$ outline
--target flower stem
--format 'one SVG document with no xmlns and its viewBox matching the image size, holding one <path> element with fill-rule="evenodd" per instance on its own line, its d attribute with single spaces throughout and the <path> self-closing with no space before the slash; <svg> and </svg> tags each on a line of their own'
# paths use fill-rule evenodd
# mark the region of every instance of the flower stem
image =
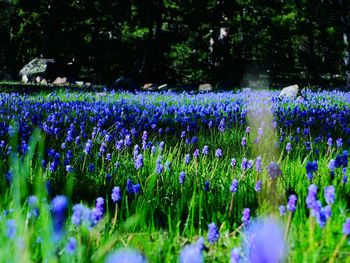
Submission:
<svg viewBox="0 0 350 263">
<path fill-rule="evenodd" d="M 341 239 L 338 243 L 330 259 L 329 258 L 329 263 L 334 263 L 339 252 L 341 247 L 346 239 L 348 237 L 345 235 L 343 235 Z"/>
</svg>

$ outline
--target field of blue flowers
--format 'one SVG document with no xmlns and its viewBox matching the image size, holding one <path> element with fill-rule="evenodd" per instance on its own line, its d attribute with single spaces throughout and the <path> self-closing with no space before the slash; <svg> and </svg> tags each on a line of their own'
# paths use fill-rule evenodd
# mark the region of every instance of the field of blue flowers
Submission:
<svg viewBox="0 0 350 263">
<path fill-rule="evenodd" d="M 295 100 L 281 98 L 274 91 L 204 93 L 100 93 L 61 92 L 27 95 L 0 93 L 0 166 L 1 176 L 0 258 L 2 262 L 178 262 L 186 263 L 207 262 L 350 262 L 350 188 L 348 180 L 348 148 L 350 144 L 350 94 L 341 92 L 304 92 L 303 97 Z"/>
</svg>

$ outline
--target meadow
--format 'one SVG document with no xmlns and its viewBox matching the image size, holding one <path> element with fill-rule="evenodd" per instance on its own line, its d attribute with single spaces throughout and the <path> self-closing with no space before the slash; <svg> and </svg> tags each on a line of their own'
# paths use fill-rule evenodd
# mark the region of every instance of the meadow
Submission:
<svg viewBox="0 0 350 263">
<path fill-rule="evenodd" d="M 350 139 L 350 94 L 337 91 L 305 92 L 302 98 L 295 99 L 278 98 L 279 92 L 270 91 L 202 93 L 176 92 L 148 93 L 108 92 L 104 93 L 83 93 L 61 90 L 56 92 L 34 94 L 0 93 L 0 186 L 1 190 L 0 207 L 0 258 L 2 262 L 253 262 L 350 262 L 349 236 L 350 232 L 350 191 L 347 168 Z"/>
</svg>

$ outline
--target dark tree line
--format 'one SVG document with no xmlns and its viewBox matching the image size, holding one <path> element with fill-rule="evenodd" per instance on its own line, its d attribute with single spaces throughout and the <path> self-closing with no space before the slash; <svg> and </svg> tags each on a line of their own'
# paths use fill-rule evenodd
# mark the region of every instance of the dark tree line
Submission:
<svg viewBox="0 0 350 263">
<path fill-rule="evenodd" d="M 313 85 L 324 83 L 350 84 L 350 0 L 302 0 L 298 1 L 284 0 L 146 0 L 110 1 L 92 0 L 88 1 L 76 0 L 57 1 L 51 0 L 20 0 L 15 3 L 7 1 L 0 2 L 0 71 L 14 77 L 23 65 L 33 58 L 41 56 L 62 61 L 75 60 L 81 67 L 79 77 L 105 83 L 123 75 L 142 82 L 165 82 L 179 84 L 222 81 L 232 84 L 239 84 L 247 73 L 258 76 L 260 74 L 267 75 L 270 81 L 280 83 L 290 83 L 301 82 Z"/>
</svg>

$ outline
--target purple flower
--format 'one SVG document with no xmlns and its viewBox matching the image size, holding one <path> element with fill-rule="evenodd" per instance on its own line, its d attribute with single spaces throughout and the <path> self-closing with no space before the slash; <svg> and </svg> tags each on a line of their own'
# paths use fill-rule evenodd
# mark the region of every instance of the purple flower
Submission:
<svg viewBox="0 0 350 263">
<path fill-rule="evenodd" d="M 29 214 L 29 217 L 36 218 L 38 218 L 39 214 L 39 203 L 37 197 L 33 195 L 33 196 L 28 197 Z"/>
<path fill-rule="evenodd" d="M 132 179 L 129 179 L 127 180 L 126 189 L 129 194 L 137 194 L 139 193 L 141 189 L 140 188 L 140 184 L 136 183 L 138 184 L 133 184 L 131 180 Z"/>
<path fill-rule="evenodd" d="M 250 222 L 250 209 L 248 208 L 244 208 L 242 215 L 242 220 L 245 226 L 248 226 Z"/>
<path fill-rule="evenodd" d="M 271 162 L 268 167 L 268 174 L 270 177 L 270 178 L 274 180 L 275 179 L 282 174 L 280 167 L 280 165 L 273 162 Z"/>
<path fill-rule="evenodd" d="M 121 192 L 120 187 L 114 187 L 112 190 L 112 192 L 111 197 L 114 203 L 116 203 L 120 201 L 121 199 Z"/>
<path fill-rule="evenodd" d="M 280 205 L 282 206 L 279 206 L 279 211 L 281 216 L 284 216 L 286 212 L 286 207 L 284 205 Z"/>
<path fill-rule="evenodd" d="M 222 150 L 219 148 L 216 150 L 216 154 L 215 154 L 217 158 L 221 158 L 223 154 Z"/>
<path fill-rule="evenodd" d="M 182 171 L 181 173 L 180 171 L 179 179 L 179 183 L 182 184 L 184 183 L 185 179 L 186 176 L 184 171 Z"/>
<path fill-rule="evenodd" d="M 342 138 L 338 138 L 336 141 L 337 148 L 341 148 L 343 146 L 343 142 Z"/>
<path fill-rule="evenodd" d="M 245 157 L 244 159 L 243 157 L 241 165 L 241 169 L 244 171 L 247 169 L 248 161 Z"/>
<path fill-rule="evenodd" d="M 186 245 L 182 250 L 180 254 L 180 263 L 202 263 L 203 261 L 202 251 L 200 249 L 197 245 L 193 244 L 188 244 L 190 245 Z"/>
<path fill-rule="evenodd" d="M 256 171 L 260 173 L 262 172 L 262 159 L 259 155 L 256 159 Z"/>
<path fill-rule="evenodd" d="M 324 196 L 327 204 L 329 205 L 334 203 L 335 193 L 335 188 L 332 184 L 331 186 L 325 187 L 324 190 Z"/>
<path fill-rule="evenodd" d="M 297 199 L 296 195 L 291 195 L 290 194 L 289 199 L 287 206 L 288 210 L 293 213 L 296 209 Z"/>
<path fill-rule="evenodd" d="M 238 187 L 238 180 L 237 179 L 233 179 L 233 180 L 230 187 L 230 191 L 233 193 L 235 193 L 237 191 Z"/>
<path fill-rule="evenodd" d="M 135 167 L 137 170 L 141 169 L 144 165 L 143 156 L 142 154 L 138 154 L 136 159 L 135 162 Z"/>
<path fill-rule="evenodd" d="M 244 245 L 244 250 L 247 256 L 247 262 L 254 263 L 262 263 L 260 262 L 268 263 L 283 262 L 284 257 L 286 252 L 286 245 L 284 240 L 283 229 L 281 225 L 273 218 L 262 218 L 252 223 L 250 227 L 246 231 Z"/>
<path fill-rule="evenodd" d="M 312 209 L 314 207 L 316 200 L 317 190 L 317 186 L 316 186 L 313 184 L 311 184 L 308 188 L 308 194 L 306 200 L 306 202 L 307 208 Z"/>
<path fill-rule="evenodd" d="M 8 238 L 13 239 L 15 237 L 16 233 L 16 221 L 12 219 L 10 219 L 6 221 L 7 230 L 6 235 Z"/>
<path fill-rule="evenodd" d="M 208 156 L 209 151 L 209 147 L 206 145 L 203 147 L 202 154 L 206 156 L 207 154 Z"/>
<path fill-rule="evenodd" d="M 345 223 L 343 225 L 343 231 L 342 231 L 344 235 L 348 235 L 346 236 L 350 235 L 350 218 L 347 218 Z"/>
<path fill-rule="evenodd" d="M 260 192 L 261 191 L 262 181 L 260 180 L 258 180 L 255 185 L 254 189 L 256 192 Z"/>
<path fill-rule="evenodd" d="M 161 162 L 162 162 L 162 157 L 160 156 L 159 155 L 156 161 L 156 172 L 157 174 L 161 174 L 163 170 L 163 166 Z"/>
<path fill-rule="evenodd" d="M 287 153 L 290 153 L 292 148 L 292 147 L 291 143 L 287 143 L 286 145 L 286 149 Z"/>
<path fill-rule="evenodd" d="M 247 164 L 247 169 L 251 169 L 253 166 L 253 162 L 254 164 L 253 160 L 249 160 Z"/>
<path fill-rule="evenodd" d="M 56 240 L 60 238 L 63 230 L 66 219 L 68 208 L 68 200 L 65 196 L 61 195 L 59 195 L 54 198 L 51 203 L 51 211 L 53 223 L 53 228 Z"/>
<path fill-rule="evenodd" d="M 91 216 L 92 226 L 94 226 L 102 219 L 104 211 L 104 199 L 102 197 L 98 197 L 96 200 L 96 204 L 95 208 L 92 209 Z"/>
<path fill-rule="evenodd" d="M 144 256 L 139 253 L 138 251 L 129 249 L 121 249 L 108 255 L 105 261 L 105 263 L 145 263 L 147 262 Z"/>
<path fill-rule="evenodd" d="M 328 146 L 331 147 L 333 143 L 333 139 L 332 138 L 328 138 L 327 143 Z"/>
<path fill-rule="evenodd" d="M 250 127 L 249 126 L 245 128 L 247 129 L 245 131 L 248 135 L 250 132 Z"/>
<path fill-rule="evenodd" d="M 200 149 L 195 149 L 194 154 L 193 152 L 193 156 L 196 160 L 198 158 L 200 153 L 199 150 Z"/>
<path fill-rule="evenodd" d="M 207 181 L 205 181 L 204 186 L 204 191 L 206 191 L 206 192 L 210 190 L 210 183 L 207 179 Z"/>
<path fill-rule="evenodd" d="M 185 157 L 185 163 L 187 166 L 190 162 L 190 154 L 186 154 Z"/>
<path fill-rule="evenodd" d="M 226 125 L 224 117 L 223 120 L 222 118 L 219 124 L 218 129 L 220 132 L 225 132 Z"/>
<path fill-rule="evenodd" d="M 230 263 L 237 263 L 241 262 L 241 254 L 240 254 L 241 252 L 239 248 L 235 248 L 231 250 L 230 259 Z"/>
<path fill-rule="evenodd" d="M 84 209 L 85 209 L 84 205 L 80 204 L 77 204 L 73 206 L 72 223 L 75 225 L 81 225 L 82 222 L 84 218 L 83 219 L 84 213 Z"/>
<path fill-rule="evenodd" d="M 231 159 L 231 164 L 232 168 L 235 168 L 236 164 L 236 159 L 234 158 Z"/>
<path fill-rule="evenodd" d="M 70 173 L 72 173 L 74 170 L 72 166 L 70 165 L 66 165 L 66 171 Z"/>
<path fill-rule="evenodd" d="M 243 136 L 241 143 L 242 146 L 246 146 L 247 142 L 246 138 L 244 137 Z"/>
<path fill-rule="evenodd" d="M 321 228 L 323 228 L 325 225 L 328 219 L 331 215 L 331 207 L 329 206 L 324 206 L 326 207 L 322 207 L 319 211 L 314 210 L 317 222 L 318 222 Z"/>
<path fill-rule="evenodd" d="M 216 227 L 215 223 L 211 223 L 207 226 L 209 227 L 208 234 L 208 239 L 209 243 L 213 244 L 217 242 L 220 236 L 217 226 Z"/>
<path fill-rule="evenodd" d="M 69 254 L 73 254 L 75 251 L 77 243 L 76 239 L 73 237 L 72 236 L 69 240 L 69 241 L 66 246 L 66 252 Z"/>
</svg>

